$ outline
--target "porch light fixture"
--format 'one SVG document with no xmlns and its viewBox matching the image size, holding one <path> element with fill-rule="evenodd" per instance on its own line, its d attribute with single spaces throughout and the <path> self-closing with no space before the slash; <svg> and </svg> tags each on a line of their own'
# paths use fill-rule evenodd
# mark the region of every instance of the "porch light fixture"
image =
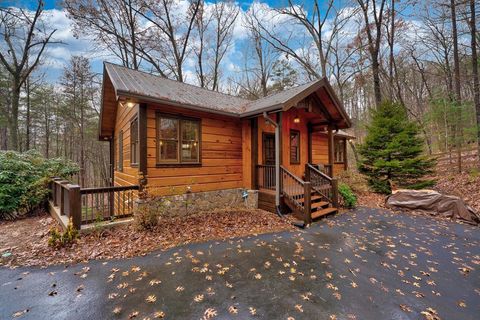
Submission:
<svg viewBox="0 0 480 320">
<path fill-rule="evenodd" d="M 295 116 L 295 119 L 294 117 L 293 122 L 297 124 L 300 123 L 300 118 L 297 116 L 299 115 Z"/>
</svg>

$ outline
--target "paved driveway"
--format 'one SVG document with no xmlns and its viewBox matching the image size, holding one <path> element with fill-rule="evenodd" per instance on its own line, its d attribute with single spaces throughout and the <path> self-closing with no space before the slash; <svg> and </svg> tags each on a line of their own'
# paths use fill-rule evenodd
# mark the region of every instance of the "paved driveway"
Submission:
<svg viewBox="0 0 480 320">
<path fill-rule="evenodd" d="M 66 268 L 60 266 L 43 269 L 0 270 L 0 319 L 20 318 L 25 319 L 119 319 L 137 318 L 196 319 L 202 318 L 231 319 L 419 319 L 426 317 L 433 319 L 480 319 L 480 229 L 453 223 L 371 209 L 360 208 L 354 211 L 318 222 L 306 231 L 265 235 L 227 241 L 189 245 L 128 260 L 102 262 L 98 261 Z"/>
</svg>

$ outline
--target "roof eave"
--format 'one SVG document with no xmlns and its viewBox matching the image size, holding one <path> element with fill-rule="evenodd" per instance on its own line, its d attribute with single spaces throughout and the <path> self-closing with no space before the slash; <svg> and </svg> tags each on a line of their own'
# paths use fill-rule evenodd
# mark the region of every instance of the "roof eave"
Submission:
<svg viewBox="0 0 480 320">
<path fill-rule="evenodd" d="M 124 98 L 132 98 L 141 101 L 154 103 L 163 104 L 171 106 L 180 107 L 196 111 L 211 113 L 232 117 L 240 117 L 239 113 L 230 112 L 226 111 L 207 108 L 200 106 L 191 104 L 187 104 L 174 101 L 166 99 L 156 98 L 139 94 L 133 93 L 127 91 L 117 90 L 117 96 L 119 99 Z"/>
<path fill-rule="evenodd" d="M 240 114 L 240 118 L 247 118 L 252 117 L 263 114 L 265 112 L 279 111 L 284 109 L 283 108 L 284 104 L 277 104 L 272 106 L 266 107 L 252 111 L 244 112 Z"/>
</svg>

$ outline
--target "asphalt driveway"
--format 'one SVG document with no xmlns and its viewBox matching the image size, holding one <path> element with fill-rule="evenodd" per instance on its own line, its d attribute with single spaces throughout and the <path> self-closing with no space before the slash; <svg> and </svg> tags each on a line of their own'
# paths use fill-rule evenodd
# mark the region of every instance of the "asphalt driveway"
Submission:
<svg viewBox="0 0 480 320">
<path fill-rule="evenodd" d="M 317 222 L 309 230 L 257 236 L 227 241 L 187 245 L 173 249 L 127 260 L 95 261 L 82 265 L 50 267 L 46 269 L 22 268 L 14 270 L 0 269 L 0 319 L 123 319 L 134 318 L 197 319 L 201 318 L 226 319 L 420 319 L 480 319 L 480 228 L 403 214 L 395 214 L 374 209 L 360 208 L 354 211 Z"/>
</svg>

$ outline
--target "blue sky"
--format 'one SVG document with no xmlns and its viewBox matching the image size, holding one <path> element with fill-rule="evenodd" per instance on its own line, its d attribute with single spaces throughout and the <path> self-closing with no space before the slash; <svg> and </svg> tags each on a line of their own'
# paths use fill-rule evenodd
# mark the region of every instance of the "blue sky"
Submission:
<svg viewBox="0 0 480 320">
<path fill-rule="evenodd" d="M 39 70 L 38 74 L 43 74 L 48 82 L 54 83 L 59 81 L 65 67 L 68 63 L 72 55 L 77 55 L 84 56 L 90 59 L 93 71 L 99 74 L 102 72 L 103 61 L 108 61 L 116 63 L 120 62 L 113 57 L 105 50 L 100 50 L 95 47 L 95 40 L 87 35 L 82 35 L 78 38 L 74 37 L 71 22 L 61 7 L 61 1 L 57 0 L 45 0 L 45 11 L 48 16 L 47 22 L 52 28 L 57 29 L 54 35 L 55 40 L 63 42 L 60 44 L 54 44 L 49 47 L 44 56 L 43 66 Z M 246 33 L 246 29 L 239 26 L 234 35 L 234 44 L 224 59 L 221 67 L 225 77 L 235 77 L 239 70 L 244 66 L 245 59 Z M 21 7 L 34 10 L 38 2 L 21 0 L 17 1 L 10 1 L 3 2 L 4 5 Z M 195 65 L 192 58 L 190 61 L 186 61 L 184 65 L 187 76 L 186 81 L 195 84 L 196 78 L 194 74 Z M 260 1 L 270 7 L 281 7 L 287 5 L 287 0 L 276 1 L 272 0 Z M 243 11 L 247 11 L 251 5 L 253 1 L 248 0 L 244 1 L 237 1 Z M 284 29 L 296 28 L 280 22 L 275 28 L 286 28 Z M 296 3 L 306 3 L 307 11 L 312 3 L 308 1 L 293 1 Z M 337 5 L 348 3 L 347 0 L 338 0 L 334 3 Z M 320 1 L 320 3 L 326 6 L 327 1 Z M 240 18 L 236 24 L 241 25 Z M 298 32 L 294 34 L 303 37 Z M 299 32 L 304 32 L 302 28 Z"/>
</svg>

